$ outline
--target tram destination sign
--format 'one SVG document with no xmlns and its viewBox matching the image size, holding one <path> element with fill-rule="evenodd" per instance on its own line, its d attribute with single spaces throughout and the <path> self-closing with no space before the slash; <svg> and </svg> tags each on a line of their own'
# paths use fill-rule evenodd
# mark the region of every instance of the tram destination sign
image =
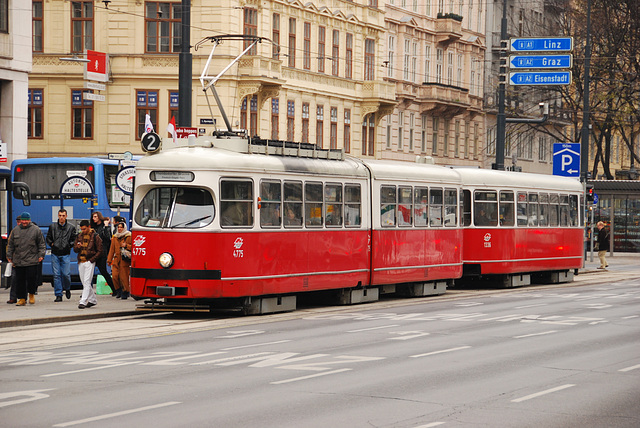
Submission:
<svg viewBox="0 0 640 428">
<path fill-rule="evenodd" d="M 510 68 L 515 69 L 529 69 L 533 68 L 538 69 L 550 69 L 571 68 L 572 64 L 572 55 L 568 54 L 563 55 L 510 55 L 509 60 Z"/>
<path fill-rule="evenodd" d="M 573 37 L 560 37 L 558 38 L 511 38 L 509 44 L 510 50 L 514 52 L 555 52 L 572 51 L 573 47 Z"/>
<path fill-rule="evenodd" d="M 570 71 L 543 72 L 539 71 L 532 71 L 530 72 L 511 72 L 509 75 L 509 83 L 512 85 L 536 85 L 540 86 L 545 85 L 571 85 L 572 75 Z"/>
</svg>

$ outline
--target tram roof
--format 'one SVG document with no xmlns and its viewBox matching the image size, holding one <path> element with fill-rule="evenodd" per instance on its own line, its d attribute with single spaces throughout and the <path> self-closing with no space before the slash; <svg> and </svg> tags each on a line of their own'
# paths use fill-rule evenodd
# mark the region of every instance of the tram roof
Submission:
<svg viewBox="0 0 640 428">
<path fill-rule="evenodd" d="M 556 191 L 560 192 L 565 191 L 578 192 L 582 192 L 582 185 L 577 179 L 559 176 L 543 174 L 503 171 L 486 169 L 454 168 L 462 177 L 465 186 L 477 186 L 499 188 L 517 188 Z"/>
<path fill-rule="evenodd" d="M 426 181 L 440 183 L 461 184 L 460 174 L 456 171 L 446 167 L 424 163 L 417 163 L 398 161 L 360 159 L 371 171 L 374 178 L 380 180 L 396 180 L 419 181 Z"/>
</svg>

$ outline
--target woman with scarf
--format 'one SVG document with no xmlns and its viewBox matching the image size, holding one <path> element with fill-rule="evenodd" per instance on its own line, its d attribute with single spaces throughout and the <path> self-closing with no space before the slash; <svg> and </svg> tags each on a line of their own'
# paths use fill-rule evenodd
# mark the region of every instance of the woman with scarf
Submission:
<svg viewBox="0 0 640 428">
<path fill-rule="evenodd" d="M 131 234 L 127 229 L 125 222 L 119 221 L 116 225 L 116 231 L 111 239 L 111 243 L 107 259 L 107 263 L 111 266 L 113 283 L 117 291 L 121 291 L 120 298 L 125 300 L 130 296 L 129 277 L 130 273 L 131 253 L 132 246 L 131 239 Z"/>
<path fill-rule="evenodd" d="M 102 255 L 96 261 L 96 266 L 103 277 L 111 289 L 112 291 L 112 296 L 118 297 L 119 292 L 114 286 L 112 278 L 107 269 L 107 255 L 109 251 L 112 237 L 111 228 L 105 225 L 105 219 L 101 213 L 96 211 L 91 215 L 90 225 L 98 235 L 100 237 L 103 244 L 103 248 Z"/>
</svg>

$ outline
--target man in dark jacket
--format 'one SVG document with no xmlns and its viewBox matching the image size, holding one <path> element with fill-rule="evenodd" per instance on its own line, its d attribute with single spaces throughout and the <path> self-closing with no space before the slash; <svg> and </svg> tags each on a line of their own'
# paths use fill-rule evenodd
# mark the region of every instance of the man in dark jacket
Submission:
<svg viewBox="0 0 640 428">
<path fill-rule="evenodd" d="M 51 260 L 53 275 L 55 302 L 61 302 L 63 289 L 68 300 L 71 296 L 70 288 L 71 284 L 70 269 L 70 252 L 76 238 L 76 228 L 67 222 L 67 211 L 61 208 L 58 212 L 58 221 L 50 225 L 46 238 L 46 242 L 51 248 Z"/>
<path fill-rule="evenodd" d="M 606 230 L 603 222 L 599 221 L 597 224 L 598 232 L 597 236 L 598 254 L 599 259 L 601 264 L 597 269 L 606 269 L 608 265 L 606 258 L 606 253 L 610 250 L 610 245 L 609 241 L 610 239 L 608 231 Z"/>
<path fill-rule="evenodd" d="M 26 305 L 27 291 L 29 295 L 29 304 L 35 304 L 35 298 L 38 263 L 43 260 L 46 252 L 46 246 L 44 237 L 38 226 L 31 223 L 31 215 L 27 212 L 23 212 L 19 217 L 19 226 L 13 229 L 8 239 L 7 248 L 7 259 L 12 265 L 13 275 L 16 275 L 15 281 L 16 287 L 17 305 L 22 306 Z"/>
<path fill-rule="evenodd" d="M 92 287 L 92 281 L 97 259 L 101 256 L 103 246 L 100 238 L 95 231 L 91 228 L 88 220 L 82 220 L 80 223 L 81 232 L 77 237 L 74 244 L 74 250 L 78 255 L 78 268 L 79 274 L 83 287 L 82 295 L 80 299 L 78 308 L 83 309 L 87 307 L 91 307 L 97 305 L 97 299 L 96 294 Z"/>
</svg>

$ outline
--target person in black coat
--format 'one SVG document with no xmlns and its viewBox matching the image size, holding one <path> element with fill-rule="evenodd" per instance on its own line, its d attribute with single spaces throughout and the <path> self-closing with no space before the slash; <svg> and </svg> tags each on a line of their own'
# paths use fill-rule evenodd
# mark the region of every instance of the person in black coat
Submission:
<svg viewBox="0 0 640 428">
<path fill-rule="evenodd" d="M 610 240 L 608 231 L 606 230 L 603 222 L 599 221 L 597 224 L 598 232 L 597 238 L 598 250 L 598 255 L 601 264 L 597 269 L 605 269 L 608 265 L 606 258 L 606 253 L 610 250 L 610 245 L 609 240 Z"/>
<path fill-rule="evenodd" d="M 96 260 L 96 266 L 101 274 L 104 278 L 112 291 L 112 295 L 116 296 L 117 293 L 113 283 L 111 275 L 108 271 L 106 262 L 112 235 L 111 229 L 107 222 L 108 222 L 108 218 L 103 217 L 101 213 L 96 211 L 92 213 L 90 225 L 98 235 L 102 241 L 103 247 L 102 255 Z"/>
</svg>

